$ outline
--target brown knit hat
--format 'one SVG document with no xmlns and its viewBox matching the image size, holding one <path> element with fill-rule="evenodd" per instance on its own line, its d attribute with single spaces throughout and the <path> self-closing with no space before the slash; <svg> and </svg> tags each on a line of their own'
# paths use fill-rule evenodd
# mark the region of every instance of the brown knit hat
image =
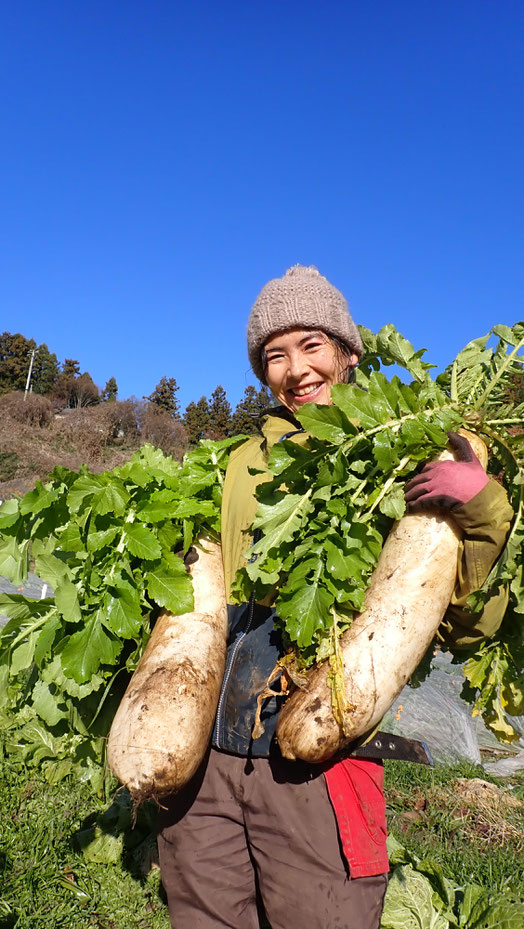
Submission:
<svg viewBox="0 0 524 929">
<path fill-rule="evenodd" d="M 314 267 L 295 265 L 287 270 L 283 277 L 271 280 L 262 289 L 253 305 L 248 322 L 247 335 L 249 359 L 254 372 L 261 382 L 266 383 L 261 356 L 261 349 L 268 338 L 274 333 L 295 327 L 318 329 L 337 337 L 360 358 L 363 351 L 362 341 L 350 314 L 345 297 Z"/>
</svg>

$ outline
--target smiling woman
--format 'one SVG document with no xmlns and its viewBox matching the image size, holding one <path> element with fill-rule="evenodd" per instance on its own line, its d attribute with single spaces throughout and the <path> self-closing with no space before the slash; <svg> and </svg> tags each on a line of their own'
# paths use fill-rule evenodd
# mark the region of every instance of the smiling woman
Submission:
<svg viewBox="0 0 524 929">
<path fill-rule="evenodd" d="M 296 266 L 264 286 L 251 309 L 247 332 L 249 358 L 255 374 L 270 387 L 280 405 L 263 416 L 259 433 L 232 450 L 224 479 L 221 515 L 221 542 L 229 621 L 227 655 L 211 743 L 198 772 L 175 797 L 162 798 L 159 841 L 160 864 L 174 927 L 183 929 L 258 929 L 258 906 L 263 906 L 272 929 L 324 929 L 335 925 L 350 929 L 379 929 L 388 868 L 382 766 L 379 761 L 330 752 L 311 756 L 283 751 L 276 724 L 286 715 L 286 692 L 266 688 L 289 644 L 282 636 L 280 622 L 287 592 L 276 588 L 289 563 L 282 570 L 272 553 L 269 596 L 251 594 L 249 602 L 237 602 L 236 572 L 244 566 L 257 506 L 257 487 L 264 493 L 263 509 L 291 502 L 287 517 L 277 514 L 278 532 L 291 517 L 310 522 L 311 534 L 296 546 L 304 555 L 298 584 L 306 597 L 312 588 L 319 616 L 328 618 L 333 597 L 344 596 L 344 586 L 361 568 L 347 560 L 334 576 L 330 596 L 317 586 L 312 573 L 322 569 L 322 546 L 331 546 L 337 559 L 344 557 L 336 544 L 341 523 L 318 524 L 314 513 L 299 510 L 315 491 L 310 470 L 300 475 L 301 495 L 282 493 L 280 471 L 275 484 L 258 485 L 266 478 L 270 450 L 285 438 L 305 463 L 309 438 L 297 417 L 305 421 L 307 403 L 331 404 L 330 388 L 346 380 L 364 350 L 344 296 L 314 268 Z M 443 475 L 435 464 L 409 494 L 412 506 L 420 494 L 450 509 L 465 534 L 469 528 L 475 539 L 475 567 L 460 574 L 468 594 L 478 583 L 478 518 L 485 521 L 493 508 L 498 511 L 488 530 L 502 544 L 510 522 L 502 488 L 482 475 L 465 460 Z M 310 704 L 315 725 L 324 711 L 338 730 L 330 694 Z M 366 694 L 373 690 L 373 631 L 361 646 L 371 671 L 365 683 Z M 341 498 L 319 497 L 328 514 L 347 511 Z M 359 514 L 351 510 L 358 539 L 364 526 Z M 347 497 L 354 483 L 339 488 Z M 281 616 L 277 616 L 276 597 L 280 594 Z M 252 550 L 249 567 L 257 567 Z M 415 588 L 416 599 L 425 580 Z M 306 731 L 302 721 L 296 732 Z M 385 600 L 392 591 L 386 584 Z M 265 540 L 271 551 L 270 533 Z"/>
<path fill-rule="evenodd" d="M 265 701 L 262 717 L 265 732 L 254 740 L 253 731 L 258 698 L 284 649 L 274 622 L 275 609 L 252 601 L 229 606 L 230 631 L 228 654 L 210 750 L 195 777 L 177 796 L 162 800 L 159 841 L 160 862 L 173 924 L 178 929 L 219 929 L 257 929 L 257 906 L 261 901 L 273 929 L 316 929 L 338 924 L 348 929 L 378 929 L 386 885 L 385 803 L 382 791 L 383 769 L 378 762 L 358 760 L 336 761 L 324 767 L 283 760 L 275 739 L 275 726 L 283 700 L 278 694 Z M 248 351 L 254 372 L 270 388 L 280 405 L 264 418 L 262 433 L 240 446 L 226 473 L 222 506 L 222 551 L 228 599 L 237 569 L 245 563 L 246 540 L 256 509 L 255 491 L 272 445 L 287 437 L 302 445 L 308 439 L 293 414 L 307 403 L 331 404 L 330 387 L 347 379 L 362 352 L 362 342 L 343 295 L 314 268 L 295 266 L 263 288 L 251 310 L 248 326 Z"/>
</svg>

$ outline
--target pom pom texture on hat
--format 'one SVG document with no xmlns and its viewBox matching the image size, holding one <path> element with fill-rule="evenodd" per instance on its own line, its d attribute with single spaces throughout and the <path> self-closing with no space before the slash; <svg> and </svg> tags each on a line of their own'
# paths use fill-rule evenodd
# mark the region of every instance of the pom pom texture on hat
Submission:
<svg viewBox="0 0 524 929">
<path fill-rule="evenodd" d="M 271 280 L 262 289 L 251 309 L 247 332 L 249 360 L 256 376 L 265 384 L 265 377 L 261 356 L 261 349 L 268 338 L 274 333 L 296 327 L 318 329 L 337 337 L 349 347 L 359 358 L 363 350 L 361 338 L 349 312 L 347 302 L 341 293 L 314 267 L 295 265 L 286 271 L 283 277 Z"/>
</svg>

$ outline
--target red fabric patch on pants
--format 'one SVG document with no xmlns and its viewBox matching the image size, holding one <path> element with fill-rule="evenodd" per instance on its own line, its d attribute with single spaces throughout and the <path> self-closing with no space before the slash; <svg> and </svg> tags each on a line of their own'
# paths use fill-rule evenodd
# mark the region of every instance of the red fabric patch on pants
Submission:
<svg viewBox="0 0 524 929">
<path fill-rule="evenodd" d="M 382 764 L 376 762 L 353 759 L 344 759 L 324 770 L 329 795 L 336 817 L 343 851 L 349 865 L 351 878 L 364 877 L 386 873 L 389 869 L 386 845 L 386 826 L 385 799 L 383 791 L 384 770 Z"/>
</svg>

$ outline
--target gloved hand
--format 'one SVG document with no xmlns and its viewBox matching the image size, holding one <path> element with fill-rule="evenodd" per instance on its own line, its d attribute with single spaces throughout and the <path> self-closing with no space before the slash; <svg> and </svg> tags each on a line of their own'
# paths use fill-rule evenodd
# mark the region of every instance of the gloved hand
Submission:
<svg viewBox="0 0 524 929">
<path fill-rule="evenodd" d="M 468 502 L 481 491 L 489 479 L 467 439 L 457 433 L 449 432 L 449 443 L 460 459 L 426 463 L 419 475 L 410 480 L 405 486 L 404 492 L 408 511 L 413 513 L 431 506 L 451 510 Z"/>
</svg>

